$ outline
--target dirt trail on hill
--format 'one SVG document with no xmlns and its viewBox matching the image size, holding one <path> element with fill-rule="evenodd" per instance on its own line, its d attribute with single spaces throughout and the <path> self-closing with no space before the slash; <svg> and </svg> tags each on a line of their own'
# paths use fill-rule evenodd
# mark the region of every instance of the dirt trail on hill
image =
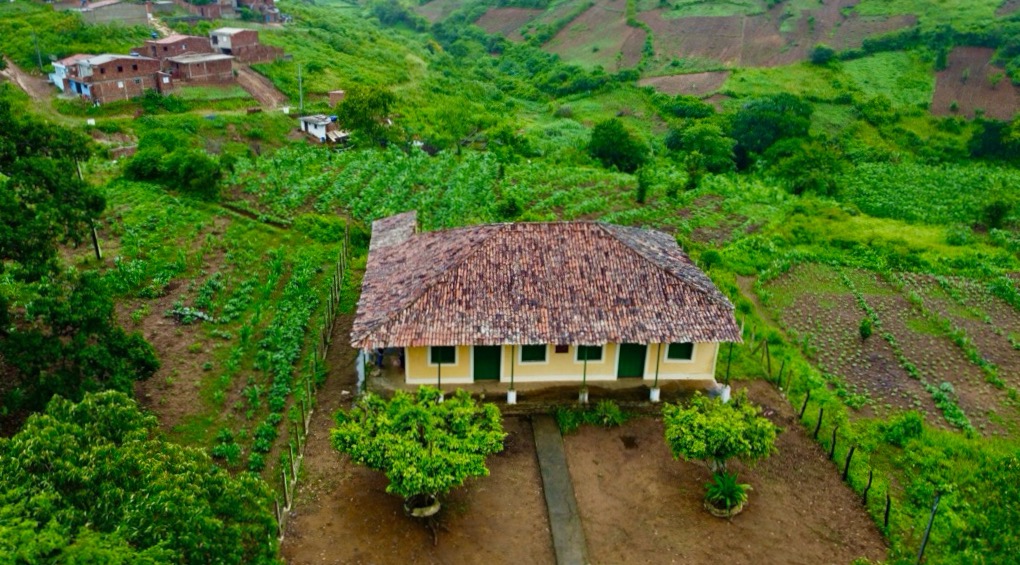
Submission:
<svg viewBox="0 0 1020 565">
<path fill-rule="evenodd" d="M 34 76 L 21 69 L 17 66 L 9 59 L 5 57 L 6 68 L 0 71 L 0 76 L 5 77 L 27 93 L 34 101 L 41 102 L 47 102 L 52 92 L 52 89 L 47 78 L 43 77 Z"/>
<path fill-rule="evenodd" d="M 264 76 L 256 72 L 246 65 L 236 65 L 235 69 L 237 73 L 237 83 L 262 105 L 272 107 L 276 107 L 288 104 L 288 98 L 281 92 Z"/>
</svg>

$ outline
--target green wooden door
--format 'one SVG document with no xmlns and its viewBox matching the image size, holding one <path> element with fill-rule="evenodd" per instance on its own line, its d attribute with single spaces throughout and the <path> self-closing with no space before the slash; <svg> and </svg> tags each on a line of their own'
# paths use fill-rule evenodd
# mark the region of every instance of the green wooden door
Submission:
<svg viewBox="0 0 1020 565">
<path fill-rule="evenodd" d="M 626 343 L 620 345 L 618 372 L 618 378 L 643 378 L 645 370 L 646 354 L 647 346 L 643 344 L 630 344 Z"/>
<path fill-rule="evenodd" d="M 499 380 L 500 376 L 501 360 L 501 346 L 474 346 L 473 351 L 473 361 L 474 365 L 473 372 L 473 378 L 475 381 L 484 380 Z"/>
</svg>

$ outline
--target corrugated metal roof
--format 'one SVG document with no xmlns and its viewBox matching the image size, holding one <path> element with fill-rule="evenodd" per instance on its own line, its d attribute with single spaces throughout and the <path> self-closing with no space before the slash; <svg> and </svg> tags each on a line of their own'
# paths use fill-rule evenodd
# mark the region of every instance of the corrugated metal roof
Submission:
<svg viewBox="0 0 1020 565">
<path fill-rule="evenodd" d="M 352 346 L 364 348 L 422 346 L 426 345 L 575 344 L 741 341 L 731 303 L 679 248 L 672 237 L 662 232 L 593 222 L 565 222 L 496 224 L 433 232 L 413 233 L 413 215 L 406 214 L 375 221 L 362 292 L 351 336 Z"/>
<path fill-rule="evenodd" d="M 231 60 L 235 57 L 229 55 L 212 53 L 191 53 L 193 54 L 182 55 L 168 58 L 169 61 L 181 64 L 185 64 L 223 60 Z"/>
</svg>

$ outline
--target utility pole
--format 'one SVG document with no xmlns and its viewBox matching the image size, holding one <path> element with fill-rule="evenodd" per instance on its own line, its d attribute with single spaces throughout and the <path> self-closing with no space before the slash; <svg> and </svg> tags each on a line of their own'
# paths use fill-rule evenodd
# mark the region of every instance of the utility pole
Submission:
<svg viewBox="0 0 1020 565">
<path fill-rule="evenodd" d="M 303 114 L 303 89 L 302 78 L 301 65 L 299 62 L 298 67 L 298 71 L 299 93 L 299 111 Z"/>
<path fill-rule="evenodd" d="M 37 36 L 34 30 L 32 33 L 37 59 L 38 66 L 41 73 L 43 72 L 43 68 L 41 58 L 41 54 L 40 50 Z"/>
<path fill-rule="evenodd" d="M 97 260 L 102 260 L 102 254 L 94 221 L 90 219 L 90 228 L 92 241 L 95 255 Z M 84 183 L 83 177 L 79 161 L 75 160 L 76 167 L 79 178 L 80 181 Z"/>
</svg>

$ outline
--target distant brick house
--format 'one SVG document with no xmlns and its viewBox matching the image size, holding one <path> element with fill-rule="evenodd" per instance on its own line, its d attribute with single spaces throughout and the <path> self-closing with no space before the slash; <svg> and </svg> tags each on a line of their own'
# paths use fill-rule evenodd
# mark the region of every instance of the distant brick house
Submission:
<svg viewBox="0 0 1020 565">
<path fill-rule="evenodd" d="M 262 21 L 269 23 L 280 22 L 282 17 L 278 8 L 276 8 L 274 0 L 237 0 L 237 6 L 245 8 L 261 16 Z"/>
<path fill-rule="evenodd" d="M 164 61 L 169 58 L 192 54 L 213 53 L 212 47 L 209 38 L 205 37 L 175 34 L 164 38 L 146 41 L 143 47 L 136 49 L 139 54 Z"/>
<path fill-rule="evenodd" d="M 104 54 L 87 58 L 77 61 L 76 76 L 68 77 L 68 91 L 91 100 L 97 104 L 102 104 L 118 100 L 123 100 L 141 96 L 148 88 L 161 92 L 171 89 L 173 85 L 169 74 L 161 72 L 159 60 L 153 58 L 112 54 Z"/>
<path fill-rule="evenodd" d="M 78 69 L 77 62 L 95 56 L 88 54 L 77 54 L 57 61 L 52 63 L 54 71 L 49 74 L 50 81 L 62 92 L 67 92 L 69 87 L 69 80 L 78 76 Z"/>
<path fill-rule="evenodd" d="M 351 346 L 364 350 L 399 348 L 403 351 L 405 384 L 497 382 L 555 382 L 622 381 L 647 383 L 670 380 L 713 382 L 720 343 L 742 341 L 732 304 L 678 246 L 674 237 L 660 231 L 584 221 L 495 224 L 419 233 L 414 211 L 374 221 L 361 295 L 351 333 Z"/>
<path fill-rule="evenodd" d="M 211 45 L 215 52 L 227 55 L 232 55 L 238 61 L 244 63 L 269 62 L 282 57 L 283 52 L 280 48 L 260 44 L 257 30 L 225 27 L 210 31 L 210 39 Z"/>
<path fill-rule="evenodd" d="M 234 77 L 232 66 L 233 56 L 213 53 L 195 53 L 175 57 L 171 57 L 166 60 L 167 70 L 175 81 L 179 81 L 191 83 L 216 84 L 233 83 Z"/>
</svg>

